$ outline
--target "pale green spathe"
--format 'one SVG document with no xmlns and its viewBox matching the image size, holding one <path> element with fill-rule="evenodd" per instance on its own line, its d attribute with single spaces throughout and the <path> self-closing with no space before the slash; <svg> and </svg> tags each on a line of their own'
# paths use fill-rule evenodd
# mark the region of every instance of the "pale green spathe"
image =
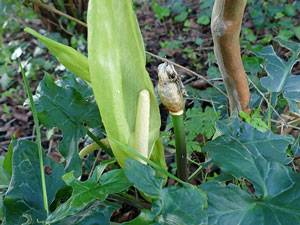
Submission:
<svg viewBox="0 0 300 225">
<path fill-rule="evenodd" d="M 108 136 L 113 138 L 130 147 L 134 148 L 135 138 L 136 119 L 139 95 L 142 90 L 149 91 L 150 101 L 149 137 L 148 142 L 148 154 L 149 156 L 159 135 L 160 121 L 159 110 L 151 81 L 145 67 L 146 60 L 143 42 L 137 21 L 134 13 L 132 9 L 132 4 L 130 0 L 90 0 L 88 10 L 88 56 L 91 81 L 95 96 Z M 110 142 L 113 152 L 121 166 L 124 167 L 124 162 L 127 157 L 136 158 L 124 151 L 121 146 L 111 141 Z M 159 151 L 154 151 L 155 154 L 164 155 Z"/>
</svg>

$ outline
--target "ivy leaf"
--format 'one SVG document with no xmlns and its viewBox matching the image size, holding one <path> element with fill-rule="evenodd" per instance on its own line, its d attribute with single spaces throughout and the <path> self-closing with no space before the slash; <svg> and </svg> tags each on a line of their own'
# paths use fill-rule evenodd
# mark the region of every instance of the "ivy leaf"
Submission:
<svg viewBox="0 0 300 225">
<path fill-rule="evenodd" d="M 105 200 L 108 195 L 109 194 L 121 192 L 127 189 L 132 185 L 127 179 L 124 174 L 124 169 L 118 169 L 107 172 L 100 177 L 100 185 L 97 181 L 96 175 L 88 180 L 83 182 L 78 181 L 71 172 L 63 176 L 63 178 L 67 185 L 71 186 L 73 189 L 72 196 L 64 203 L 57 208 L 53 213 L 49 215 L 46 222 L 50 224 L 64 220 L 66 217 L 75 215 L 81 211 L 90 203 L 98 199 L 102 201 Z"/>
<path fill-rule="evenodd" d="M 164 188 L 162 189 L 163 180 L 154 176 L 154 170 L 151 168 L 133 159 L 126 159 L 125 173 L 129 180 L 141 191 L 148 195 L 152 192 L 154 197 L 152 200 L 153 205 L 152 210 L 143 210 L 141 214 L 134 220 L 123 225 L 146 224 L 158 224 L 162 225 L 185 224 L 198 225 L 207 224 L 207 216 L 204 210 L 207 206 L 206 201 L 206 195 L 198 188 L 189 184 L 185 184 L 183 187 L 175 186 Z M 152 184 L 155 187 L 151 187 Z"/>
<path fill-rule="evenodd" d="M 32 224 L 38 224 L 37 221 L 42 221 L 46 219 L 47 214 L 44 208 L 41 177 L 37 144 L 25 140 L 13 141 L 12 172 L 12 178 L 4 200 L 3 222 L 8 225 L 23 224 L 28 220 L 32 221 Z M 52 172 L 50 175 L 46 174 L 45 177 L 47 190 L 47 194 L 49 205 L 53 202 L 57 191 L 65 185 L 61 177 L 63 176 L 64 172 L 63 166 L 53 161 L 44 155 L 43 154 L 44 165 L 51 168 Z"/>
<path fill-rule="evenodd" d="M 89 225 L 93 224 L 110 225 L 110 218 L 113 212 L 118 209 L 120 208 L 120 206 L 114 203 L 106 201 L 103 202 L 99 201 L 95 201 L 85 206 L 84 208 L 74 215 L 66 218 L 59 222 L 52 224 L 55 225 L 73 224 L 80 225 Z"/>
<path fill-rule="evenodd" d="M 65 168 L 67 172 L 74 170 L 74 174 L 77 178 L 81 173 L 81 161 L 78 154 L 78 140 L 86 134 L 86 129 L 82 123 L 86 123 L 90 127 L 95 127 L 101 124 L 101 121 L 97 105 L 89 99 L 84 99 L 80 93 L 67 82 L 58 81 L 56 84 L 53 80 L 52 76 L 46 73 L 44 78 L 37 89 L 36 94 L 34 97 L 39 119 L 47 128 L 56 127 L 61 128 L 63 135 L 63 139 L 59 144 L 59 150 L 66 160 L 66 164 Z M 64 86 L 57 86 L 63 84 L 69 84 Z M 76 88 L 78 89 L 79 84 L 78 82 Z"/>
<path fill-rule="evenodd" d="M 300 77 L 291 74 L 291 71 L 296 62 L 299 61 L 298 56 L 300 52 L 300 44 L 292 41 L 283 40 L 279 38 L 274 38 L 279 44 L 288 49 L 292 52 L 292 55 L 287 62 L 277 56 L 272 46 L 264 47 L 260 53 L 255 53 L 259 56 L 264 58 L 264 67 L 269 76 L 261 78 L 261 82 L 263 86 L 267 88 L 271 93 L 277 92 L 276 95 L 277 96 L 282 93 L 284 97 L 289 101 L 290 111 L 300 116 L 300 111 L 297 105 L 300 101 Z"/>
<path fill-rule="evenodd" d="M 227 149 L 237 149 L 240 147 L 244 148 L 256 157 L 261 156 L 268 160 L 275 160 L 285 165 L 289 164 L 292 159 L 287 158 L 286 150 L 289 144 L 293 143 L 293 138 L 286 136 L 273 134 L 273 131 L 267 131 L 263 133 L 258 130 L 247 123 L 241 121 L 233 115 L 232 117 L 221 121 L 216 121 L 216 128 L 222 136 L 217 139 L 213 142 L 209 142 L 205 149 L 212 148 L 219 148 L 220 152 L 220 157 L 224 156 L 226 158 L 227 156 L 223 153 L 227 153 Z"/>
</svg>

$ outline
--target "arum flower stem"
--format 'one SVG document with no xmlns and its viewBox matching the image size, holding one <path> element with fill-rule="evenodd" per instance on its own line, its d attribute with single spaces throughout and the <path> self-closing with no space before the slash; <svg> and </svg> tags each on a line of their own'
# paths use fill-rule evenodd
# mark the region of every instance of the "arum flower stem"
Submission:
<svg viewBox="0 0 300 225">
<path fill-rule="evenodd" d="M 41 141 L 41 135 L 40 128 L 39 124 L 36 110 L 32 95 L 28 81 L 23 69 L 21 62 L 19 62 L 21 70 L 22 75 L 26 89 L 30 102 L 30 104 L 33 116 L 35 126 L 36 130 L 36 140 L 38 147 L 38 152 L 40 164 L 40 168 L 42 187 L 43 197 L 44 207 L 48 217 L 49 213 L 48 202 L 46 186 L 44 170 L 43 161 L 43 155 Z"/>
<path fill-rule="evenodd" d="M 188 176 L 187 167 L 187 162 L 186 143 L 186 137 L 185 133 L 183 117 L 183 113 L 179 115 L 177 115 L 171 114 L 172 121 L 173 123 L 175 138 L 176 154 L 177 172 L 177 176 L 183 181 L 187 181 Z"/>
</svg>

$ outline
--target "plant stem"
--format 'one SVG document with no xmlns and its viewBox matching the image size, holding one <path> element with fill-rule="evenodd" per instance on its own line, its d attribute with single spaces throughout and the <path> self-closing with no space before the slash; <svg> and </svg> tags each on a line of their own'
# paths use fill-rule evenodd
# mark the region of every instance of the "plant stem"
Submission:
<svg viewBox="0 0 300 225">
<path fill-rule="evenodd" d="M 123 202 L 127 203 L 127 204 L 140 209 L 151 209 L 151 206 L 147 204 L 143 203 L 142 203 L 136 199 L 129 195 L 127 194 L 122 193 L 118 194 L 111 194 L 108 196 L 112 199 L 115 199 L 120 201 Z"/>
<path fill-rule="evenodd" d="M 271 131 L 271 107 L 268 107 L 268 126 Z M 272 94 L 271 92 L 270 94 L 270 98 L 269 102 L 271 102 Z M 271 105 L 271 104 L 272 103 L 268 104 Z"/>
<path fill-rule="evenodd" d="M 114 157 L 112 150 L 110 149 L 103 143 L 92 133 L 87 129 L 86 128 L 87 135 L 102 148 L 106 153 L 112 157 Z"/>
<path fill-rule="evenodd" d="M 198 177 L 196 176 L 206 168 L 201 166 L 188 178 L 188 181 L 190 181 L 194 179 L 196 177 Z"/>
<path fill-rule="evenodd" d="M 176 155 L 177 171 L 177 175 L 181 180 L 186 181 L 188 176 L 187 169 L 187 163 L 186 144 L 186 137 L 185 133 L 183 117 L 183 113 L 179 115 L 177 115 L 171 114 L 171 116 L 173 124 L 175 137 Z"/>
<path fill-rule="evenodd" d="M 36 130 L 36 139 L 38 147 L 38 151 L 40 166 L 41 179 L 42 183 L 42 187 L 44 206 L 45 209 L 48 217 L 49 214 L 48 203 L 47 195 L 45 178 L 43 162 L 43 156 L 41 142 L 41 135 L 40 128 L 39 124 L 36 110 L 32 95 L 28 81 L 26 76 L 25 75 L 23 68 L 20 62 L 19 60 L 19 62 L 20 66 L 22 75 L 30 102 L 30 104 L 33 116 L 35 126 Z"/>
</svg>

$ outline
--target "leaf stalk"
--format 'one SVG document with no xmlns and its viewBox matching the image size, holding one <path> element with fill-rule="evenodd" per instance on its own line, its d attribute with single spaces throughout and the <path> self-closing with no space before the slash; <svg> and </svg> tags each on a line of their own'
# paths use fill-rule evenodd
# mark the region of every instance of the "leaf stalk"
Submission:
<svg viewBox="0 0 300 225">
<path fill-rule="evenodd" d="M 181 180 L 186 181 L 188 176 L 187 169 L 187 162 L 186 143 L 186 138 L 184 126 L 183 113 L 179 115 L 171 114 L 174 130 L 175 139 L 176 153 L 177 173 L 177 175 Z"/>
<path fill-rule="evenodd" d="M 48 202 L 46 186 L 45 178 L 43 161 L 43 157 L 41 141 L 41 135 L 40 128 L 38 120 L 37 113 L 33 99 L 29 84 L 23 68 L 20 61 L 19 62 L 20 66 L 22 75 L 26 89 L 30 102 L 30 104 L 33 116 L 36 132 L 36 140 L 38 147 L 38 152 L 40 165 L 40 169 L 42 186 L 43 197 L 44 207 L 48 217 L 49 213 Z"/>
</svg>

